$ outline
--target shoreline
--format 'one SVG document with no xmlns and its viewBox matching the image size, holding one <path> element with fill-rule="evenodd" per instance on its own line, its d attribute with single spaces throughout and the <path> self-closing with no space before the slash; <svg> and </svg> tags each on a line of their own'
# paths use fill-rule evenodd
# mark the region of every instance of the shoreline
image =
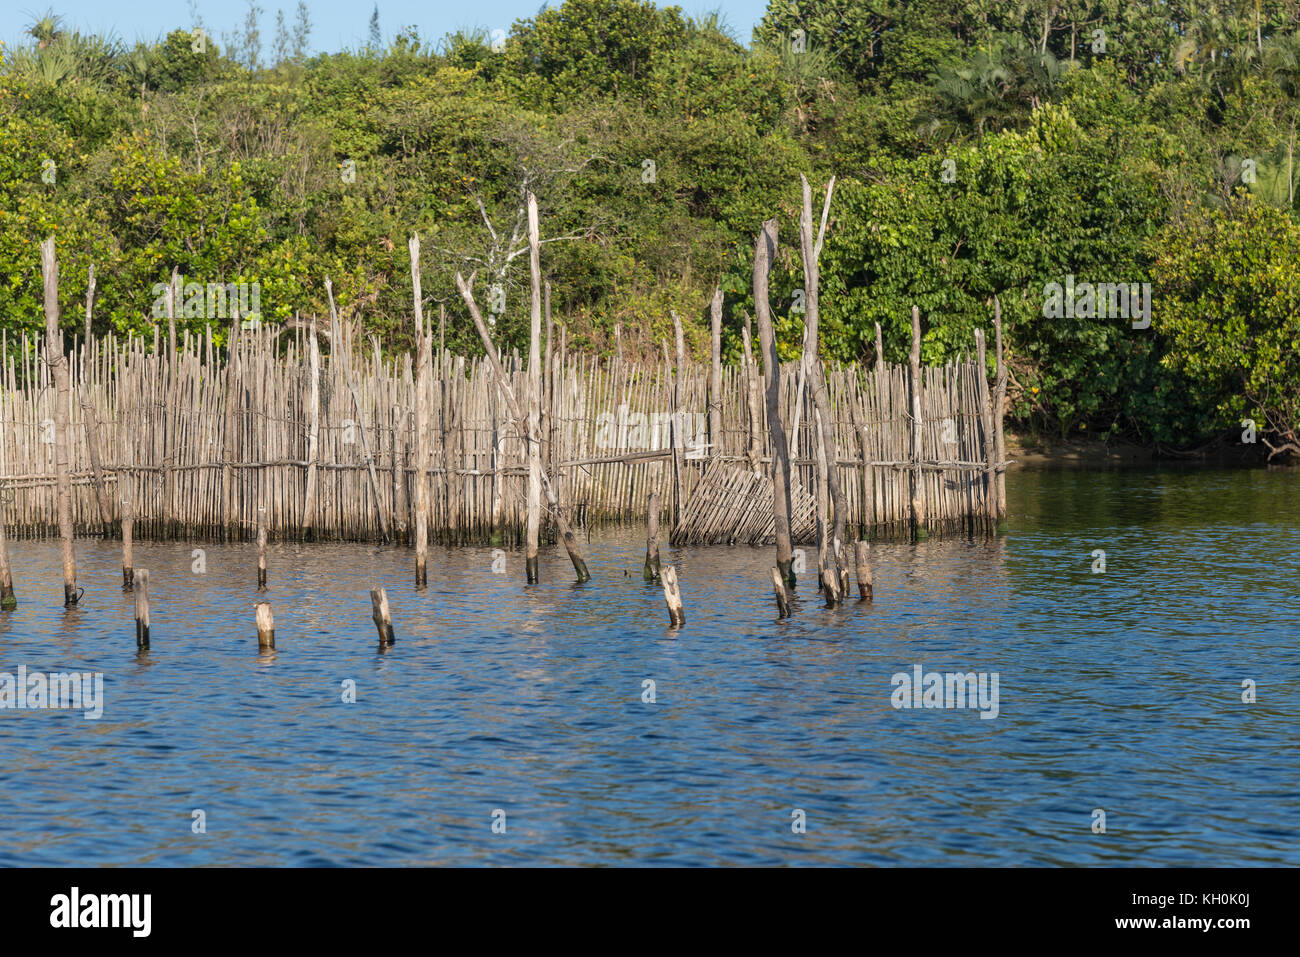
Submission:
<svg viewBox="0 0 1300 957">
<path fill-rule="evenodd" d="M 1060 468 L 1191 467 L 1246 468 L 1267 466 L 1263 455 L 1254 447 L 1215 444 L 1201 451 L 1176 455 L 1160 452 L 1156 446 L 1143 446 L 1121 441 L 1109 441 L 1095 437 L 1062 439 L 1008 430 L 1006 434 L 1007 458 L 1013 460 L 1007 469 Z M 1288 464 L 1276 461 L 1275 466 Z"/>
</svg>

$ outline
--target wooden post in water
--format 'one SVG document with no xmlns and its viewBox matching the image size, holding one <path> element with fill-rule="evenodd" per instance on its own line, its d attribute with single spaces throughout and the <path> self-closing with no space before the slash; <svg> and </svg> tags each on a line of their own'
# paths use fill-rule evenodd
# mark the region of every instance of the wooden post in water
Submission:
<svg viewBox="0 0 1300 957">
<path fill-rule="evenodd" d="M 143 568 L 134 571 L 133 586 L 135 605 L 135 615 L 137 646 L 141 648 L 148 648 L 150 644 L 150 609 L 148 585 L 149 581 L 149 572 Z"/>
<path fill-rule="evenodd" d="M 994 317 L 996 364 L 996 377 L 994 393 L 994 426 L 995 456 L 997 465 L 996 480 L 996 517 L 999 524 L 1005 520 L 1006 510 L 1004 413 L 1007 384 L 1007 370 L 1004 360 L 1002 338 L 1002 322 L 1000 302 L 995 294 L 994 299 Z"/>
<path fill-rule="evenodd" d="M 415 533 L 415 583 L 418 590 L 427 587 L 428 510 L 428 446 L 427 442 L 429 425 L 428 386 L 428 373 L 431 362 L 430 351 L 430 338 L 424 326 L 419 258 L 420 246 L 418 234 L 413 234 L 409 242 L 413 289 L 413 306 L 417 340 L 416 410 Z"/>
<path fill-rule="evenodd" d="M 783 576 L 779 568 L 773 566 L 770 571 L 780 619 L 790 617 L 791 607 Z"/>
<path fill-rule="evenodd" d="M 275 650 L 273 613 L 269 603 L 262 602 L 255 605 L 255 614 L 259 646 L 259 650 Z"/>
<path fill-rule="evenodd" d="M 643 578 L 648 581 L 661 578 L 661 569 L 658 540 L 660 516 L 659 494 L 656 490 L 649 495 L 647 507 L 647 548 L 643 572 Z"/>
<path fill-rule="evenodd" d="M 819 496 L 830 500 L 822 506 L 830 508 L 831 527 L 823 532 L 822 550 L 825 567 L 833 572 L 835 587 L 827 597 L 837 604 L 841 601 L 841 586 L 845 576 L 843 550 L 847 517 L 847 503 L 840 481 L 835 423 L 830 405 L 825 372 L 819 353 L 819 258 L 824 242 L 835 178 L 828 182 L 819 226 L 815 234 L 812 216 L 811 186 L 801 173 L 802 207 L 800 222 L 800 242 L 805 282 L 805 330 L 803 365 L 811 390 L 814 407 L 819 465 Z"/>
<path fill-rule="evenodd" d="M 71 407 L 71 385 L 67 358 L 63 353 L 59 330 L 58 269 L 54 239 L 51 235 L 41 244 L 44 302 L 47 338 L 46 355 L 56 390 L 54 417 L 54 446 L 56 473 L 58 524 L 60 531 L 65 600 L 65 606 L 77 604 L 78 599 L 76 581 L 76 562 L 73 541 L 72 497 L 67 433 Z"/>
<path fill-rule="evenodd" d="M 910 389 L 912 429 L 911 459 L 912 463 L 910 489 L 912 530 L 917 538 L 925 538 L 928 534 L 921 473 L 921 463 L 923 451 L 923 424 L 921 416 L 921 378 L 920 359 L 921 337 L 919 309 L 915 304 L 912 308 L 912 339 L 909 357 Z"/>
<path fill-rule="evenodd" d="M 372 617 L 377 629 L 381 645 L 391 645 L 395 642 L 394 633 L 388 601 L 385 588 L 380 587 L 370 589 L 370 595 L 372 603 Z"/>
<path fill-rule="evenodd" d="M 133 557 L 133 533 L 134 515 L 129 486 L 119 480 L 119 488 L 121 495 L 122 516 L 121 521 L 123 589 L 130 591 L 133 587 L 134 580 Z"/>
<path fill-rule="evenodd" d="M 473 272 L 468 282 L 457 272 L 456 283 L 485 348 L 486 356 L 498 380 L 516 431 L 527 440 L 528 433 L 523 427 L 524 417 L 512 387 L 506 379 L 486 325 L 474 299 L 472 291 Z M 542 490 L 552 511 L 562 541 L 574 566 L 579 583 L 591 578 L 579 543 L 571 528 L 553 485 L 546 473 L 542 472 L 540 477 Z"/>
<path fill-rule="evenodd" d="M 790 524 L 791 507 L 789 455 L 785 432 L 780 415 L 780 371 L 768 295 L 768 275 L 778 247 L 777 219 L 764 221 L 757 239 L 753 272 L 753 291 L 763 364 L 767 419 L 772 447 L 773 512 L 774 516 L 777 566 L 784 580 L 792 586 L 796 583 L 792 567 L 793 555 Z"/>
<path fill-rule="evenodd" d="M 3 512 L 3 503 L 0 501 L 0 610 L 9 610 L 16 607 L 17 603 L 13 588 L 10 562 L 5 525 L 6 517 Z"/>
<path fill-rule="evenodd" d="M 257 582 L 259 591 L 265 589 L 267 582 L 267 569 L 266 552 L 267 538 L 266 509 L 265 505 L 259 505 L 257 513 Z"/>
<path fill-rule="evenodd" d="M 710 456 L 715 457 L 723 453 L 722 432 L 722 394 L 721 331 L 723 304 L 723 294 L 721 288 L 716 288 L 711 303 L 711 373 L 708 404 L 708 420 L 710 451 Z"/>
<path fill-rule="evenodd" d="M 685 623 L 685 613 L 679 590 L 676 569 L 670 565 L 662 570 L 661 580 L 672 626 L 679 627 Z"/>
<path fill-rule="evenodd" d="M 540 351 L 542 331 L 542 311 L 539 218 L 536 196 L 530 191 L 527 195 L 527 223 L 530 252 L 530 330 L 527 375 L 528 388 L 527 431 L 528 476 L 526 530 L 526 577 L 529 584 L 538 582 L 538 553 L 541 513 L 541 485 L 542 481 L 540 413 L 541 401 L 541 366 Z"/>
<path fill-rule="evenodd" d="M 983 330 L 976 328 L 974 332 L 976 351 L 976 399 L 981 424 L 982 444 L 985 460 L 983 516 L 985 523 L 991 527 L 996 525 L 997 512 L 996 465 L 996 444 L 994 434 L 992 402 L 987 376 L 985 336 Z"/>
<path fill-rule="evenodd" d="M 873 575 L 870 560 L 870 544 L 864 540 L 858 540 L 855 545 L 855 557 L 860 601 L 873 601 Z"/>
</svg>

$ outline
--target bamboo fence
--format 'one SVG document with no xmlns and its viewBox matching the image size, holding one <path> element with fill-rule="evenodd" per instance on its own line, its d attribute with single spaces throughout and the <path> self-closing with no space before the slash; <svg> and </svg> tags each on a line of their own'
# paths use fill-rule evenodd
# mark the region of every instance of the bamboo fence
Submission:
<svg viewBox="0 0 1300 957">
<path fill-rule="evenodd" d="M 130 336 L 73 340 L 68 352 L 73 384 L 68 436 L 73 518 L 78 534 L 116 533 L 125 508 L 131 509 L 137 538 L 252 538 L 262 519 L 272 539 L 406 540 L 414 536 L 420 461 L 427 463 L 428 528 L 434 542 L 522 542 L 526 518 L 527 454 L 488 361 L 432 348 L 426 382 L 427 434 L 417 435 L 417 359 L 409 354 L 383 356 L 376 340 L 356 345 L 337 323 L 316 333 L 305 327 L 230 329 L 223 347 L 208 333 L 169 342 Z M 658 491 L 678 542 L 762 542 L 772 537 L 770 450 L 763 403 L 749 401 L 762 372 L 754 362 L 715 368 L 689 360 L 646 365 L 569 353 L 559 336 L 545 362 L 542 403 L 542 461 L 575 525 L 645 520 L 648 495 Z M 914 454 L 908 366 L 827 365 L 826 376 L 834 418 L 835 456 L 853 524 L 865 533 L 903 531 L 910 521 L 910 476 L 919 470 L 926 528 L 989 526 L 997 517 L 994 488 L 1004 463 L 995 460 L 988 378 L 978 358 L 921 370 L 921 458 Z M 42 537 L 58 534 L 53 429 L 55 394 L 41 340 L 24 335 L 14 345 L 4 336 L 0 397 L 0 508 L 11 536 Z M 797 362 L 781 368 L 781 415 L 790 434 L 795 536 L 803 542 L 813 537 L 814 424 Z M 684 409 L 681 489 L 676 498 L 671 423 L 673 386 L 680 376 Z M 527 394 L 526 366 L 515 353 L 500 357 L 515 392 Z M 721 386 L 710 403 L 710 378 Z"/>
</svg>

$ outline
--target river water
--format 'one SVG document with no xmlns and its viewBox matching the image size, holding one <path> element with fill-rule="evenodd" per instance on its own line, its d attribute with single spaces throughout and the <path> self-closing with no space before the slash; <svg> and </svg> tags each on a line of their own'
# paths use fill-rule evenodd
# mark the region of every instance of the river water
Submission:
<svg viewBox="0 0 1300 957">
<path fill-rule="evenodd" d="M 268 600 L 275 613 L 278 651 L 259 656 L 253 623 L 255 552 L 249 545 L 137 544 L 135 565 L 151 570 L 153 647 L 139 654 L 114 542 L 78 541 L 81 606 L 64 611 L 57 541 L 11 543 L 19 608 L 0 614 L 0 672 L 103 672 L 103 717 L 62 710 L 0 709 L 0 865 L 428 865 L 432 864 L 1173 865 L 1300 864 L 1300 474 L 1284 471 L 1016 471 L 1009 478 L 1009 533 L 994 540 L 950 538 L 873 545 L 877 600 L 826 611 L 807 577 L 793 618 L 778 623 L 768 575 L 773 550 L 736 546 L 663 551 L 679 569 L 688 623 L 670 630 L 661 589 L 640 579 L 644 538 L 634 530 L 593 532 L 588 549 L 594 581 L 577 586 L 561 550 L 543 549 L 541 585 L 525 586 L 521 553 L 505 551 L 505 574 L 494 574 L 492 549 L 431 549 L 429 590 L 415 593 L 406 548 L 342 544 L 270 546 Z M 894 708 L 894 675 L 932 672 L 998 675 L 996 708 Z M 380 654 L 367 589 L 387 587 L 398 641 Z"/>
</svg>

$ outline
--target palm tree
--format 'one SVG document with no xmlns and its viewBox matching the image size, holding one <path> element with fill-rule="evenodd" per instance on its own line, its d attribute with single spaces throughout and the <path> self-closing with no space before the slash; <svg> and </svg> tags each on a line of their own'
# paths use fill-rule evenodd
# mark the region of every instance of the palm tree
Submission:
<svg viewBox="0 0 1300 957">
<path fill-rule="evenodd" d="M 38 49 L 42 51 L 64 36 L 62 18 L 54 14 L 50 9 L 46 13 L 34 20 L 27 30 L 28 35 L 37 40 Z"/>
</svg>

